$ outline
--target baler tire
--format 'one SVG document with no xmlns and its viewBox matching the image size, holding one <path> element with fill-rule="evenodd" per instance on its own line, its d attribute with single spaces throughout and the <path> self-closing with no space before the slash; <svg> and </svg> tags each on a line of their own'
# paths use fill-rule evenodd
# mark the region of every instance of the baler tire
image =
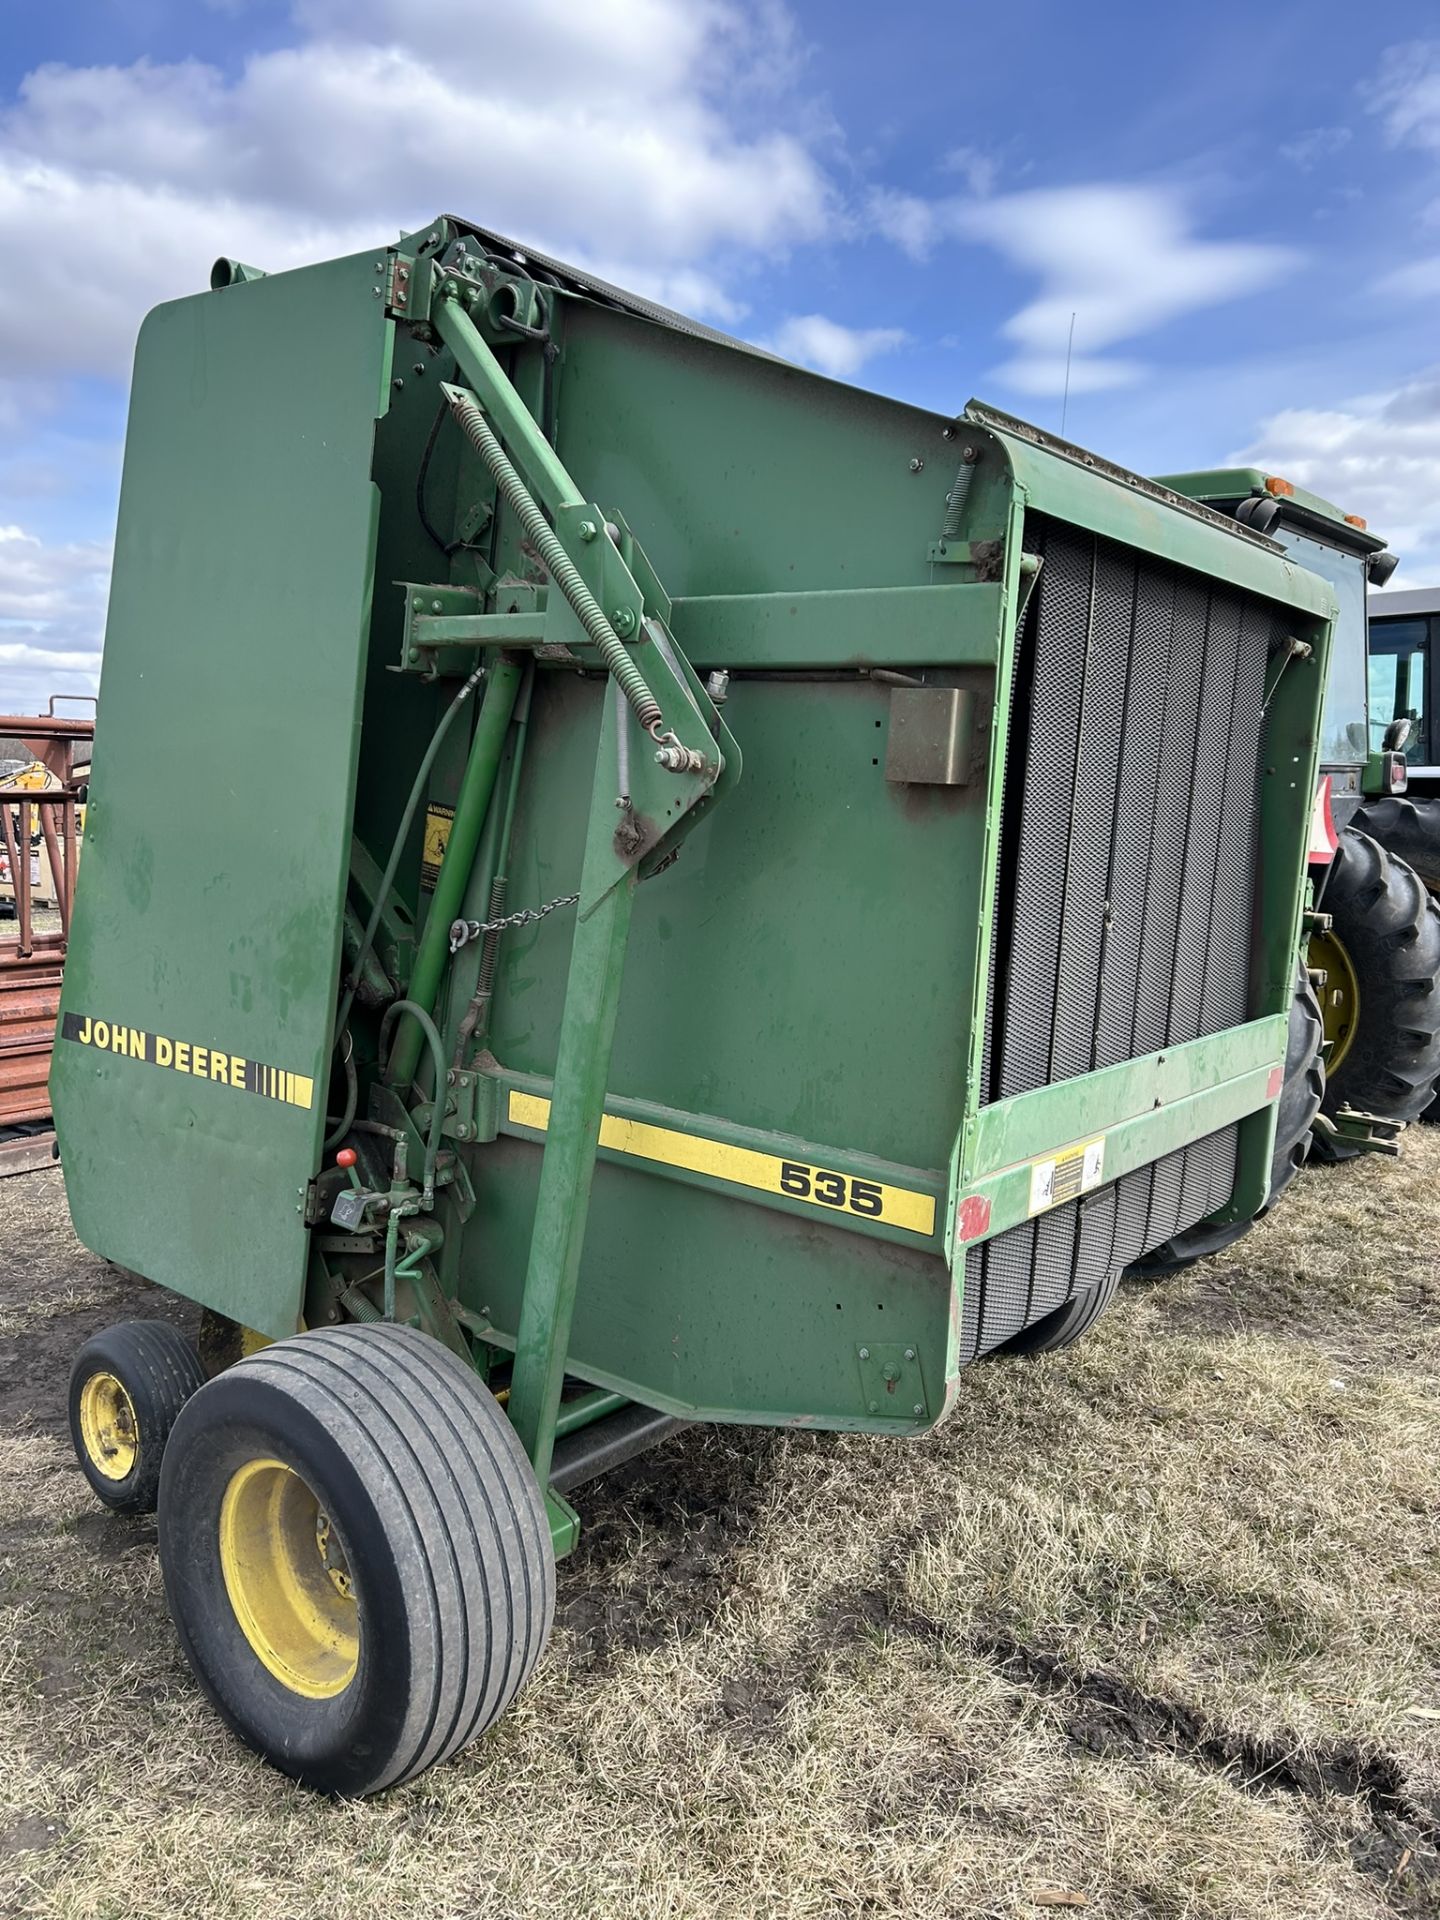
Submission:
<svg viewBox="0 0 1440 1920">
<path fill-rule="evenodd" d="M 539 1660 L 554 1618 L 554 1557 L 545 1499 L 506 1414 L 469 1366 L 432 1337 L 402 1325 L 371 1323 L 301 1333 L 244 1358 L 205 1385 L 187 1405 L 162 1475 L 159 1514 L 160 1557 L 172 1619 L 199 1684 L 234 1732 L 272 1765 L 318 1791 L 362 1798 L 412 1777 L 477 1739 L 508 1706 Z"/>
<path fill-rule="evenodd" d="M 197 1351 L 176 1326 L 158 1319 L 120 1323 L 95 1335 L 82 1346 L 72 1366 L 68 1394 L 68 1425 L 79 1465 L 93 1491 L 105 1506 L 120 1513 L 142 1514 L 155 1512 L 164 1454 L 173 1426 L 184 1405 L 206 1379 Z"/>
<path fill-rule="evenodd" d="M 1149 1281 L 1169 1277 L 1234 1244 L 1274 1207 L 1293 1181 L 1311 1153 L 1313 1124 L 1324 1099 L 1323 1024 L 1319 1002 L 1307 968 L 1299 965 L 1289 1024 L 1284 1081 L 1278 1104 L 1276 1134 L 1269 1193 L 1265 1205 L 1251 1219 L 1220 1225 L 1197 1224 L 1143 1255 L 1126 1270 L 1126 1278 Z"/>
<path fill-rule="evenodd" d="M 1440 1076 L 1440 908 L 1414 869 L 1365 834 L 1348 827 L 1341 833 L 1320 906 L 1334 921 L 1329 934 L 1318 937 L 1339 947 L 1358 985 L 1353 1028 L 1342 1049 L 1327 1060 L 1327 1089 L 1322 1111 L 1332 1115 L 1343 1105 L 1405 1125 L 1418 1119 L 1432 1103 Z M 1353 1157 L 1358 1148 L 1317 1131 L 1312 1149 L 1315 1160 L 1338 1161 Z"/>
<path fill-rule="evenodd" d="M 1112 1302 L 1118 1287 L 1120 1276 L 1119 1269 L 1113 1269 L 1087 1293 L 1079 1295 L 1048 1313 L 994 1349 L 994 1357 L 1033 1356 L 1055 1352 L 1075 1344 L 1095 1323 Z"/>
<path fill-rule="evenodd" d="M 1350 824 L 1374 840 L 1413 869 L 1432 893 L 1440 893 L 1440 799 L 1393 796 L 1363 802 L 1352 816 Z"/>
</svg>

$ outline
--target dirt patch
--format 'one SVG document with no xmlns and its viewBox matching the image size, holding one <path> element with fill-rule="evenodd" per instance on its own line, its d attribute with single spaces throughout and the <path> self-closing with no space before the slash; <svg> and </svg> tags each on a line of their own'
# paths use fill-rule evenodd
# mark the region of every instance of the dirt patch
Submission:
<svg viewBox="0 0 1440 1920">
<path fill-rule="evenodd" d="M 0 1420 L 57 1434 L 66 1431 L 66 1396 L 71 1365 L 80 1346 L 96 1332 L 127 1318 L 165 1318 L 191 1333 L 198 1324 L 198 1308 L 93 1255 L 79 1245 L 70 1226 L 61 1172 L 47 1170 L 0 1180 L 0 1328 Z"/>
<path fill-rule="evenodd" d="M 38 1815 L 22 1816 L 22 1818 L 0 1831 L 0 1858 L 47 1850 L 63 1841 L 63 1831 L 56 1823 Z"/>
<path fill-rule="evenodd" d="M 1433 1845 L 1440 1786 L 1440 1326 L 1440 1135 L 1425 1130 L 1399 1162 L 1303 1175 L 1287 1205 L 1228 1254 L 1167 1285 L 1127 1289 L 1088 1339 L 1068 1354 L 970 1369 L 946 1427 L 911 1445 L 847 1436 L 695 1428 L 580 1493 L 581 1548 L 560 1570 L 558 1629 L 534 1681 L 490 1739 L 411 1786 L 359 1807 L 315 1801 L 234 1743 L 193 1685 L 166 1614 L 151 1523 L 101 1514 L 72 1462 L 62 1427 L 73 1350 L 96 1327 L 136 1313 L 193 1322 L 193 1310 L 98 1263 L 74 1243 L 54 1174 L 0 1182 L 0 1421 L 10 1470 L 0 1484 L 1 1828 L 28 1843 L 0 1851 L 0 1910 L 48 1920 L 238 1920 L 277 1913 L 338 1912 L 356 1920 L 760 1920 L 1014 1920 L 1068 1889 L 1100 1920 L 1359 1920 L 1440 1914 Z"/>
<path fill-rule="evenodd" d="M 1365 1156 L 1346 1163 L 1307 1167 L 1285 1205 L 1233 1247 L 1191 1270 L 1180 1287 L 1163 1281 L 1140 1284 L 1154 1295 L 1164 1326 L 1179 1333 L 1245 1338 L 1266 1333 L 1316 1344 L 1340 1367 L 1365 1368 L 1418 1359 L 1440 1321 L 1440 1261 L 1434 1257 L 1440 1127 L 1412 1128 L 1399 1157 Z"/>
<path fill-rule="evenodd" d="M 585 1526 L 577 1552 L 568 1560 L 557 1604 L 557 1624 L 574 1636 L 578 1655 L 601 1667 L 618 1651 L 644 1651 L 689 1633 L 712 1619 L 737 1578 L 744 1544 L 764 1503 L 768 1469 L 774 1459 L 778 1437 L 763 1430 L 691 1429 L 611 1474 L 588 1490 Z M 613 1569 L 632 1555 L 637 1536 L 648 1540 L 644 1585 L 615 1586 Z"/>
<path fill-rule="evenodd" d="M 1341 1795 L 1360 1804 L 1374 1830 L 1351 1848 L 1359 1865 L 1389 1881 L 1408 1877 L 1407 1893 L 1440 1901 L 1440 1805 L 1415 1799 L 1410 1791 L 1405 1767 L 1392 1752 L 1363 1750 L 1355 1741 L 1305 1743 L 1292 1733 L 1261 1737 L 1235 1728 L 1217 1727 L 1205 1712 L 1193 1706 L 1147 1694 L 1121 1676 L 1099 1669 L 1077 1670 L 1056 1657 L 1004 1636 L 986 1641 L 980 1649 L 1008 1679 L 1060 1700 L 1067 1737 L 1091 1753 L 1139 1758 L 1161 1750 L 1197 1765 L 1217 1770 L 1251 1792 L 1293 1794 L 1316 1802 Z"/>
</svg>

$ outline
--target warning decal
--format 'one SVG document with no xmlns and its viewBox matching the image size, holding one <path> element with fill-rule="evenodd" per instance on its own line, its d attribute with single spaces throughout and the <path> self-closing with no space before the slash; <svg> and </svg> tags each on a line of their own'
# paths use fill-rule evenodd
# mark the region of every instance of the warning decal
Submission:
<svg viewBox="0 0 1440 1920">
<path fill-rule="evenodd" d="M 1075 1199 L 1101 1185 L 1104 1173 L 1104 1141 L 1102 1137 L 1066 1149 L 1057 1155 L 1032 1162 L 1028 1212 L 1032 1216 Z"/>
<path fill-rule="evenodd" d="M 422 889 L 432 892 L 437 884 L 455 815 L 453 808 L 432 802 L 427 809 L 424 828 L 421 875 Z"/>
</svg>

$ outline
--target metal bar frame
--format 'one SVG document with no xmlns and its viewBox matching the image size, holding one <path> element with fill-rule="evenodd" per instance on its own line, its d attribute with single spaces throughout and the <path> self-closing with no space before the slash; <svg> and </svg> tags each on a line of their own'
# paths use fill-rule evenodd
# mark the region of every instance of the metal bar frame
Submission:
<svg viewBox="0 0 1440 1920">
<path fill-rule="evenodd" d="M 993 1237 L 1030 1217 L 1029 1171 L 1034 1162 L 1104 1134 L 1106 1182 L 1248 1115 L 1264 1113 L 1271 1101 L 1270 1078 L 1284 1058 L 1286 1020 L 1271 1017 L 986 1106 L 969 1134 L 958 1189 L 960 1196 L 982 1195 L 990 1204 L 987 1225 L 964 1244 Z M 954 1212 L 946 1213 L 947 1177 L 943 1171 L 899 1166 L 845 1149 L 753 1129 L 727 1120 L 614 1096 L 604 1100 L 604 1117 L 906 1190 L 934 1199 L 935 1227 L 929 1236 L 807 1198 L 731 1180 L 680 1161 L 655 1159 L 598 1139 L 597 1158 L 685 1184 L 725 1192 L 740 1200 L 858 1234 L 948 1256 L 953 1252 Z M 497 1133 L 544 1144 L 551 1131 L 509 1116 L 509 1093 L 546 1100 L 554 1084 L 547 1078 L 494 1066 L 483 1071 L 498 1093 Z"/>
<path fill-rule="evenodd" d="M 548 1480 L 609 1070 L 637 877 L 633 866 L 576 924 L 558 1046 L 550 1122 L 544 1150 L 519 1322 L 509 1415 L 542 1485 Z M 607 807 L 613 778 L 603 747 L 602 725 L 591 811 Z M 590 839 L 581 881 L 582 898 L 597 879 L 596 840 Z"/>
</svg>

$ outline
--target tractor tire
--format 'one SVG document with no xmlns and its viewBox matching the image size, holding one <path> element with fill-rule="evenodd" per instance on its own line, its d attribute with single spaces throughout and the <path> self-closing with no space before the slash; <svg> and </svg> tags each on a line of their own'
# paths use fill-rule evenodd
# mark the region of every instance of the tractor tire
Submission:
<svg viewBox="0 0 1440 1920">
<path fill-rule="evenodd" d="M 1392 854 L 1414 869 L 1431 893 L 1440 893 L 1440 799 L 1418 799 L 1397 796 L 1364 802 L 1352 816 L 1351 825 L 1376 841 Z"/>
<path fill-rule="evenodd" d="M 1269 1193 L 1264 1207 L 1251 1219 L 1219 1225 L 1201 1222 L 1140 1257 L 1127 1271 L 1127 1277 L 1148 1280 L 1165 1278 L 1231 1246 L 1276 1204 L 1295 1178 L 1311 1151 L 1311 1129 L 1322 1104 L 1326 1085 L 1323 1058 L 1323 1026 L 1320 1004 L 1307 970 L 1299 966 L 1290 1015 L 1284 1081 L 1278 1105 L 1276 1134 Z"/>
<path fill-rule="evenodd" d="M 1323 1111 L 1332 1115 L 1344 1106 L 1406 1124 L 1417 1120 L 1432 1103 L 1440 1076 L 1440 909 L 1413 868 L 1365 834 L 1348 827 L 1341 832 L 1320 906 L 1333 920 L 1330 932 L 1314 936 L 1310 950 L 1311 965 L 1328 973 L 1321 1000 L 1329 1051 Z M 1313 1150 L 1316 1159 L 1336 1161 L 1353 1157 L 1357 1148 L 1316 1132 Z"/>
<path fill-rule="evenodd" d="M 1034 1356 L 1055 1352 L 1075 1344 L 1095 1323 L 1110 1304 L 1118 1288 L 1120 1273 L 1116 1268 L 1087 1293 L 1077 1296 L 1044 1316 L 993 1350 L 993 1357 Z"/>
<path fill-rule="evenodd" d="M 203 1690 L 235 1733 L 275 1767 L 321 1792 L 360 1798 L 409 1779 L 477 1739 L 508 1706 L 539 1660 L 554 1618 L 554 1555 L 545 1499 L 508 1418 L 468 1365 L 430 1336 L 401 1325 L 372 1323 L 301 1333 L 242 1359 L 202 1387 L 184 1409 L 161 1476 L 160 1557 L 170 1609 L 187 1657 Z"/>
<path fill-rule="evenodd" d="M 163 1320 L 144 1320 L 117 1324 L 92 1337 L 78 1352 L 72 1367 L 68 1396 L 69 1429 L 77 1458 L 89 1484 L 103 1504 L 117 1512 L 139 1514 L 155 1512 L 163 1459 L 171 1432 L 184 1405 L 206 1379 L 197 1352 L 178 1328 Z"/>
</svg>

